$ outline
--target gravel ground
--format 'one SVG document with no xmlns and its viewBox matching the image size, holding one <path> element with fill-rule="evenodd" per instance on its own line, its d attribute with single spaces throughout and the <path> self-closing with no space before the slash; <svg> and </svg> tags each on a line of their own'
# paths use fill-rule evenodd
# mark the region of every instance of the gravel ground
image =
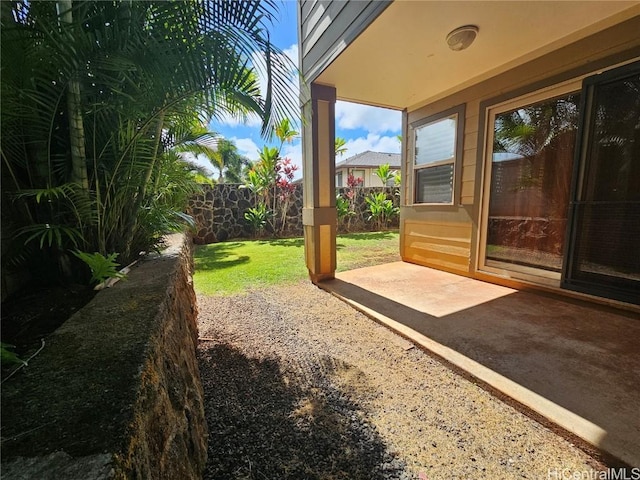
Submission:
<svg viewBox="0 0 640 480">
<path fill-rule="evenodd" d="M 596 478 L 594 470 L 603 468 L 581 450 L 462 377 L 396 335 L 307 281 L 298 285 L 273 288 L 231 297 L 199 297 L 199 356 L 209 431 L 209 459 L 204 479 L 431 479 Z"/>
</svg>

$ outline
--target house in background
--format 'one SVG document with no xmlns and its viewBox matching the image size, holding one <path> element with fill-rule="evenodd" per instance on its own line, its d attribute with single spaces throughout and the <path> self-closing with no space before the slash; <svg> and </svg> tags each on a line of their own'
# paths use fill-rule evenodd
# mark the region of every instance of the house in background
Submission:
<svg viewBox="0 0 640 480">
<path fill-rule="evenodd" d="M 401 158 L 400 154 L 366 151 L 336 163 L 335 168 L 335 177 L 336 187 L 347 187 L 347 179 L 350 174 L 357 178 L 362 178 L 363 182 L 361 187 L 379 187 L 383 186 L 381 181 L 378 176 L 374 174 L 375 170 L 382 165 L 388 164 L 392 171 L 400 171 L 401 165 Z"/>
<path fill-rule="evenodd" d="M 310 85 L 311 97 L 304 106 L 303 157 L 305 192 L 304 212 L 306 260 L 311 277 L 315 282 L 335 276 L 335 103 L 337 99 L 402 110 L 403 124 L 400 254 L 405 261 L 516 288 L 535 288 L 608 303 L 640 304 L 640 35 L 640 3 L 630 1 L 549 2 L 350 1 L 298 0 L 301 73 Z"/>
</svg>

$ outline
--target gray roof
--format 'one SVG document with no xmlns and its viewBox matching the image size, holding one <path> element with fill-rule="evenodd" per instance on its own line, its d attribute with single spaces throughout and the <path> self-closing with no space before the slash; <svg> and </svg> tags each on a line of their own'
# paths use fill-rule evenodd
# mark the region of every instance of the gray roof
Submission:
<svg viewBox="0 0 640 480">
<path fill-rule="evenodd" d="M 353 168 L 375 168 L 388 163 L 390 167 L 399 169 L 401 166 L 401 154 L 366 151 L 348 158 L 342 161 L 336 163 L 336 169 L 348 167 Z"/>
</svg>

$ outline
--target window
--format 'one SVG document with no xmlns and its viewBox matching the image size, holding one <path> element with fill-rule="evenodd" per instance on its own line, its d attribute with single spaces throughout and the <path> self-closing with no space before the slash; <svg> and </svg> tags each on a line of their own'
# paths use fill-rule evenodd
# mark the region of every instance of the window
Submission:
<svg viewBox="0 0 640 480">
<path fill-rule="evenodd" d="M 453 204 L 455 196 L 456 166 L 461 155 L 461 147 L 464 112 L 464 105 L 436 116 L 426 119 L 414 126 L 414 203 L 437 204 Z"/>
<path fill-rule="evenodd" d="M 341 171 L 336 174 L 336 187 L 342 187 L 343 185 L 343 172 Z"/>
</svg>

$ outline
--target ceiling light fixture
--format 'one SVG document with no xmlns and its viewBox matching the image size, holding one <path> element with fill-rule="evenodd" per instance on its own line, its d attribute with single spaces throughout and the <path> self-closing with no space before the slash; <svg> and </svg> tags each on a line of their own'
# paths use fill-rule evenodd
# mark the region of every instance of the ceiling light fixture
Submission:
<svg viewBox="0 0 640 480">
<path fill-rule="evenodd" d="M 477 36 L 479 30 L 477 26 L 473 25 L 467 25 L 455 29 L 448 34 L 446 38 L 447 43 L 450 49 L 454 51 L 460 51 L 469 47 L 474 41 Z"/>
</svg>

